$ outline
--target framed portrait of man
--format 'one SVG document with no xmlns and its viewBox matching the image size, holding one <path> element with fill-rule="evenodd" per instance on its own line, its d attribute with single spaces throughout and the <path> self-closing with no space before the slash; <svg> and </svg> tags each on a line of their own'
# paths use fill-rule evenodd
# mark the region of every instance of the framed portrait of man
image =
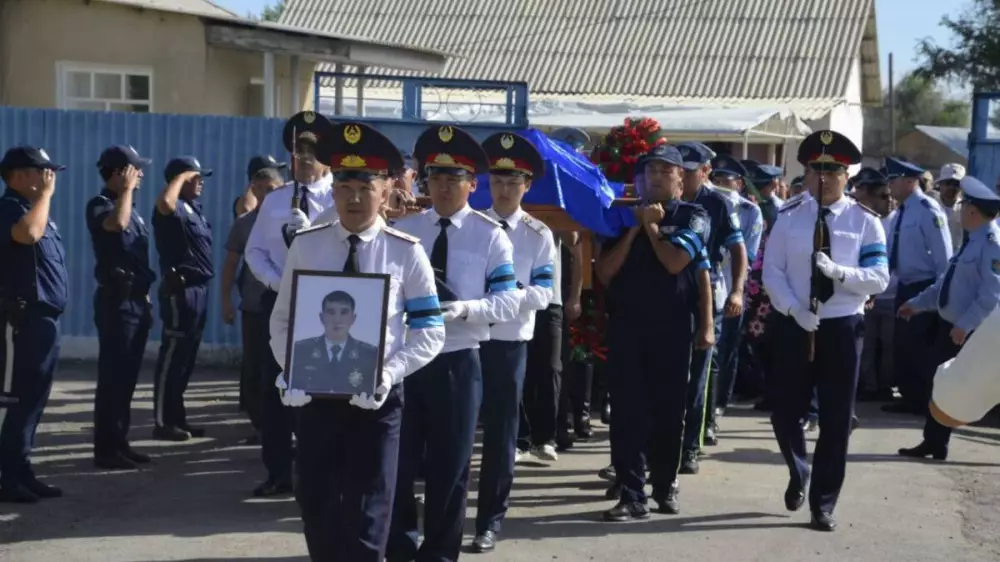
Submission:
<svg viewBox="0 0 1000 562">
<path fill-rule="evenodd" d="M 363 393 L 372 395 L 378 387 L 383 364 L 390 279 L 388 275 L 298 270 L 293 272 L 285 371 L 289 389 L 297 389 L 318 398 L 348 398 Z"/>
</svg>

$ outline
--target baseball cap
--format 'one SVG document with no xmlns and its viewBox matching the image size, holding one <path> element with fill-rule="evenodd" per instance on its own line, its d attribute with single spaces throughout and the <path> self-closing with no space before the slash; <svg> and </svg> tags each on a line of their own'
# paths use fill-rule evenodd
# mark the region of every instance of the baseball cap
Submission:
<svg viewBox="0 0 1000 562">
<path fill-rule="evenodd" d="M 10 149 L 5 153 L 3 158 L 0 162 L 0 172 L 6 173 L 6 172 L 19 169 L 46 169 L 56 171 L 62 171 L 66 167 L 52 162 L 49 156 L 44 149 L 30 146 L 19 146 Z"/>
<path fill-rule="evenodd" d="M 203 169 L 199 161 L 194 156 L 183 156 L 172 159 L 168 162 L 165 168 L 164 174 L 167 182 L 171 181 L 179 175 L 188 171 L 194 171 L 199 173 L 203 177 L 208 177 L 212 175 L 213 171 L 209 169 Z"/>
<path fill-rule="evenodd" d="M 960 164 L 954 163 L 944 164 L 940 170 L 939 177 L 935 182 L 936 183 L 949 180 L 960 181 L 966 176 L 966 168 Z"/>
<path fill-rule="evenodd" d="M 709 162 L 716 156 L 716 153 L 702 143 L 696 142 L 684 142 L 676 146 L 683 158 L 683 162 L 682 166 L 685 170 L 692 171 Z"/>
<path fill-rule="evenodd" d="M 287 164 L 283 162 L 278 162 L 273 156 L 265 154 L 266 155 L 258 155 L 251 158 L 248 164 L 247 171 L 248 178 L 252 179 L 259 171 L 266 169 L 273 169 L 275 170 L 287 168 Z"/>
<path fill-rule="evenodd" d="M 130 165 L 136 168 L 142 168 L 151 163 L 151 159 L 140 157 L 136 150 L 132 146 L 124 145 L 116 145 L 106 148 L 101 154 L 97 163 L 97 167 L 102 168 L 108 168 L 114 170 L 124 168 Z"/>
<path fill-rule="evenodd" d="M 668 144 L 662 144 L 656 146 L 640 158 L 638 162 L 638 167 L 641 168 L 651 161 L 660 161 L 671 165 L 683 167 L 684 161 L 678 148 Z"/>
</svg>

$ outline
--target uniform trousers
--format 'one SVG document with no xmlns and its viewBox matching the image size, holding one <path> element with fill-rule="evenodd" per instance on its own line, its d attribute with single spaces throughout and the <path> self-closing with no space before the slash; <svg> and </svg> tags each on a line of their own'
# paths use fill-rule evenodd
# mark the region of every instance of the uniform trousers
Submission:
<svg viewBox="0 0 1000 562">
<path fill-rule="evenodd" d="M 278 364 L 270 350 L 270 335 L 269 320 L 278 293 L 269 290 L 262 299 L 264 321 L 256 326 L 255 338 L 268 344 L 261 360 L 260 379 L 260 440 L 262 460 L 268 473 L 267 480 L 274 482 L 291 482 L 293 458 L 292 438 L 295 428 L 295 417 L 292 410 L 281 402 L 280 394 L 274 383 L 285 368 Z"/>
<path fill-rule="evenodd" d="M 0 324 L 3 328 L 4 342 L 0 364 L 3 368 L 3 378 L 0 382 L 1 397 L 0 408 L 0 486 L 9 487 L 35 478 L 28 458 L 34 445 L 37 428 L 49 397 L 60 349 L 59 338 L 59 321 L 57 315 L 36 312 L 29 309 L 20 319 L 16 330 L 5 315 L 0 314 Z"/>
<path fill-rule="evenodd" d="M 183 397 L 193 372 L 207 317 L 208 286 L 204 284 L 187 286 L 181 294 L 167 294 L 161 289 L 159 296 L 159 308 L 163 325 L 161 342 L 154 377 L 154 413 L 156 426 L 182 428 L 187 426 L 186 414 Z"/>
<path fill-rule="evenodd" d="M 269 315 L 259 311 L 245 311 L 241 312 L 241 332 L 243 345 L 242 354 L 239 403 L 241 411 L 245 412 L 255 430 L 261 431 L 262 427 L 260 413 L 263 401 L 262 390 L 272 388 L 277 374 L 272 377 L 269 386 L 262 386 L 264 370 L 271 371 L 264 366 L 270 365 L 273 361 L 269 343 Z"/>
<path fill-rule="evenodd" d="M 889 391 L 893 385 L 894 369 L 894 357 L 893 342 L 896 320 L 895 300 L 875 298 L 873 308 L 865 312 L 865 338 L 861 364 L 861 380 L 860 385 L 863 389 L 873 393 Z"/>
<path fill-rule="evenodd" d="M 99 287 L 94 294 L 94 320 L 98 335 L 99 348 L 94 413 L 94 456 L 110 456 L 127 448 L 130 423 L 131 404 L 141 368 L 146 346 L 153 321 L 151 305 L 145 297 L 139 295 L 123 300 L 106 288 Z"/>
<path fill-rule="evenodd" d="M 721 329 L 715 349 L 715 364 L 718 374 L 710 379 L 710 388 L 711 404 L 716 408 L 726 409 L 731 401 L 736 381 L 739 362 L 739 353 L 742 340 L 743 319 L 744 313 L 734 317 L 725 317 L 721 319 Z M 708 411 L 709 422 L 714 421 L 714 412 Z"/>
<path fill-rule="evenodd" d="M 714 346 L 704 350 L 693 350 L 690 359 L 690 376 L 686 393 L 686 408 L 683 441 L 683 451 L 696 451 L 702 447 L 705 427 L 711 362 Z M 713 318 L 716 341 L 718 341 L 721 329 L 722 311 L 716 311 Z"/>
<path fill-rule="evenodd" d="M 953 328 L 953 324 L 944 320 L 939 317 L 938 328 L 934 345 L 934 351 L 936 355 L 935 365 L 939 365 L 956 357 L 963 346 L 956 345 L 952 339 L 950 333 Z M 924 441 L 935 448 L 947 452 L 952 430 L 936 421 L 929 413 L 926 418 L 923 434 Z M 930 388 L 926 389 L 928 396 L 932 396 L 933 376 Z M 972 335 L 968 334 L 967 339 Z"/>
<path fill-rule="evenodd" d="M 298 442 L 296 499 L 300 507 L 307 547 L 312 562 L 382 562 L 385 557 L 397 475 L 400 429 L 403 413 L 403 393 L 401 385 L 395 385 L 379 410 L 364 410 L 351 405 L 347 401 L 315 399 L 297 411 Z"/>
<path fill-rule="evenodd" d="M 524 381 L 528 342 L 492 340 L 482 343 L 479 351 L 482 368 L 482 404 L 479 418 L 483 427 L 482 454 L 478 487 L 476 527 L 477 534 L 490 531 L 498 534 L 509 506 L 509 498 L 514 477 L 515 459 L 519 420 L 519 404 Z"/>
<path fill-rule="evenodd" d="M 536 313 L 534 337 L 527 345 L 527 365 L 524 383 L 522 419 L 519 429 L 519 447 L 524 450 L 537 446 L 551 444 L 555 441 L 562 372 L 563 309 L 561 305 L 550 305 L 547 309 Z"/>
<path fill-rule="evenodd" d="M 937 365 L 934 361 L 934 352 L 933 345 L 936 335 L 939 316 L 934 313 L 916 314 L 908 320 L 896 318 L 893 345 L 895 364 L 895 381 L 904 402 L 914 408 L 926 410 L 930 397 L 928 390 Z M 934 283 L 934 279 L 912 284 L 899 284 L 895 301 L 896 310 L 912 298 Z"/>
<path fill-rule="evenodd" d="M 622 490 L 621 501 L 646 503 L 644 487 L 646 481 L 644 453 L 648 452 L 651 482 L 654 493 L 665 493 L 676 477 L 679 467 L 684 421 L 686 389 L 690 372 L 693 334 L 691 316 L 675 313 L 662 316 L 655 329 L 650 329 L 651 319 L 614 315 L 610 316 L 607 337 L 609 349 L 608 366 L 611 404 L 614 417 L 610 430 L 612 463 Z"/>
<path fill-rule="evenodd" d="M 479 352 L 475 349 L 464 349 L 440 354 L 425 367 L 407 377 L 404 383 L 405 406 L 401 431 L 400 462 L 387 557 L 388 562 L 443 562 L 457 560 L 459 556 L 467 503 L 467 493 L 477 417 L 482 399 L 483 381 Z M 422 460 L 425 465 L 424 540 L 418 550 L 419 529 L 414 484 Z"/>
<path fill-rule="evenodd" d="M 813 363 L 808 361 L 808 334 L 790 317 L 775 312 L 773 319 L 775 341 L 783 342 L 781 351 L 775 355 L 774 368 L 767 376 L 768 396 L 772 406 L 771 422 L 779 447 L 789 469 L 791 482 L 801 487 L 810 478 L 805 436 L 801 421 L 806 415 L 815 390 L 819 408 L 819 433 L 813 456 L 813 469 L 809 494 L 809 504 L 813 512 L 833 513 L 844 480 L 855 399 L 863 334 L 863 318 L 861 314 L 822 320 L 815 334 L 815 354 Z"/>
</svg>

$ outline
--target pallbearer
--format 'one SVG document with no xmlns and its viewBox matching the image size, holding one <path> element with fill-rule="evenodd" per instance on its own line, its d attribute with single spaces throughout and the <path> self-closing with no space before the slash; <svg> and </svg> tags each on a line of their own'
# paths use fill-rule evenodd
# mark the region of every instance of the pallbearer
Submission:
<svg viewBox="0 0 1000 562">
<path fill-rule="evenodd" d="M 298 496 L 310 558 L 315 561 L 383 562 L 397 470 L 404 378 L 430 362 L 444 343 L 444 329 L 432 271 L 426 254 L 416 238 L 386 226 L 378 214 L 392 188 L 391 172 L 403 165 L 398 151 L 387 137 L 360 123 L 340 123 L 320 148 L 318 157 L 332 165 L 335 204 L 340 211 L 340 222 L 322 224 L 298 232 L 289 250 L 271 320 L 271 348 L 279 364 L 284 364 L 288 331 L 293 274 L 296 269 L 391 275 L 384 361 L 379 388 L 374 397 L 361 394 L 347 402 L 332 400 L 314 401 L 298 392 L 282 396 L 286 404 L 298 407 Z M 285 382 L 279 374 L 279 387 Z"/>
<path fill-rule="evenodd" d="M 467 488 L 477 415 L 482 397 L 482 372 L 478 349 L 489 337 L 489 325 L 516 320 L 524 291 L 516 288 L 512 244 L 496 220 L 468 206 L 468 197 L 476 187 L 476 175 L 488 171 L 487 157 L 478 143 L 466 131 L 447 125 L 430 127 L 418 138 L 414 155 L 425 174 L 434 208 L 399 220 L 395 227 L 419 238 L 429 256 L 439 287 L 447 335 L 442 353 L 405 384 L 405 408 L 400 449 L 400 465 L 388 557 L 389 561 L 433 560 L 448 561 L 458 559 L 466 510 Z M 417 511 L 413 487 L 417 470 L 426 453 L 426 494 L 424 512 L 424 540 L 418 549 Z"/>
<path fill-rule="evenodd" d="M 809 500 L 812 528 L 831 532 L 837 526 L 832 515 L 843 483 L 860 360 L 864 306 L 869 297 L 885 290 L 889 281 L 885 236 L 878 214 L 844 195 L 848 166 L 860 162 L 861 153 L 851 141 L 835 131 L 823 130 L 808 136 L 799 147 L 798 161 L 807 168 L 809 192 L 782 208 L 771 235 L 764 264 L 763 281 L 775 311 L 773 337 L 782 344 L 767 382 L 773 410 L 771 420 L 775 435 L 791 475 L 784 497 L 787 510 L 794 511 L 802 507 L 810 477 L 804 432 L 800 420 L 805 417 L 815 388 L 818 394 L 820 432 L 815 449 Z M 822 234 L 821 252 L 814 249 L 817 234 Z M 812 298 L 818 302 L 818 313 L 811 306 Z"/>
<path fill-rule="evenodd" d="M 523 210 L 519 204 L 533 181 L 545 173 L 544 162 L 537 150 L 527 139 L 511 133 L 498 133 L 486 139 L 482 146 L 489 160 L 490 188 L 493 204 L 486 214 L 498 222 L 513 244 L 515 278 L 525 293 L 517 317 L 512 321 L 494 324 L 490 329 L 490 340 L 483 343 L 480 349 L 483 378 L 483 402 L 480 416 L 483 424 L 483 449 L 478 490 L 476 532 L 472 547 L 475 552 L 485 552 L 493 549 L 509 504 L 509 496 L 513 480 L 521 396 L 526 382 L 526 364 L 533 382 L 531 390 L 532 404 L 526 399 L 530 423 L 548 431 L 549 438 L 554 437 L 558 395 L 558 367 L 560 362 L 562 322 L 561 306 L 554 314 L 538 315 L 538 320 L 548 322 L 541 339 L 535 338 L 536 311 L 546 311 L 552 298 L 555 255 L 553 235 L 546 225 Z"/>
</svg>

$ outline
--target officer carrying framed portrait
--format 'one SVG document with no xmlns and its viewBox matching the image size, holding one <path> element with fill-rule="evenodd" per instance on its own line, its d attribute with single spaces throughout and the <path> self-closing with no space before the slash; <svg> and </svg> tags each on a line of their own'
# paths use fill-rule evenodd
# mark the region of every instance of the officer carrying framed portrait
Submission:
<svg viewBox="0 0 1000 562">
<path fill-rule="evenodd" d="M 388 275 L 296 270 L 293 274 L 285 371 L 289 389 L 296 389 L 318 398 L 348 399 L 362 393 L 372 396 L 378 387 L 384 354 L 387 311 L 390 281 Z"/>
</svg>

